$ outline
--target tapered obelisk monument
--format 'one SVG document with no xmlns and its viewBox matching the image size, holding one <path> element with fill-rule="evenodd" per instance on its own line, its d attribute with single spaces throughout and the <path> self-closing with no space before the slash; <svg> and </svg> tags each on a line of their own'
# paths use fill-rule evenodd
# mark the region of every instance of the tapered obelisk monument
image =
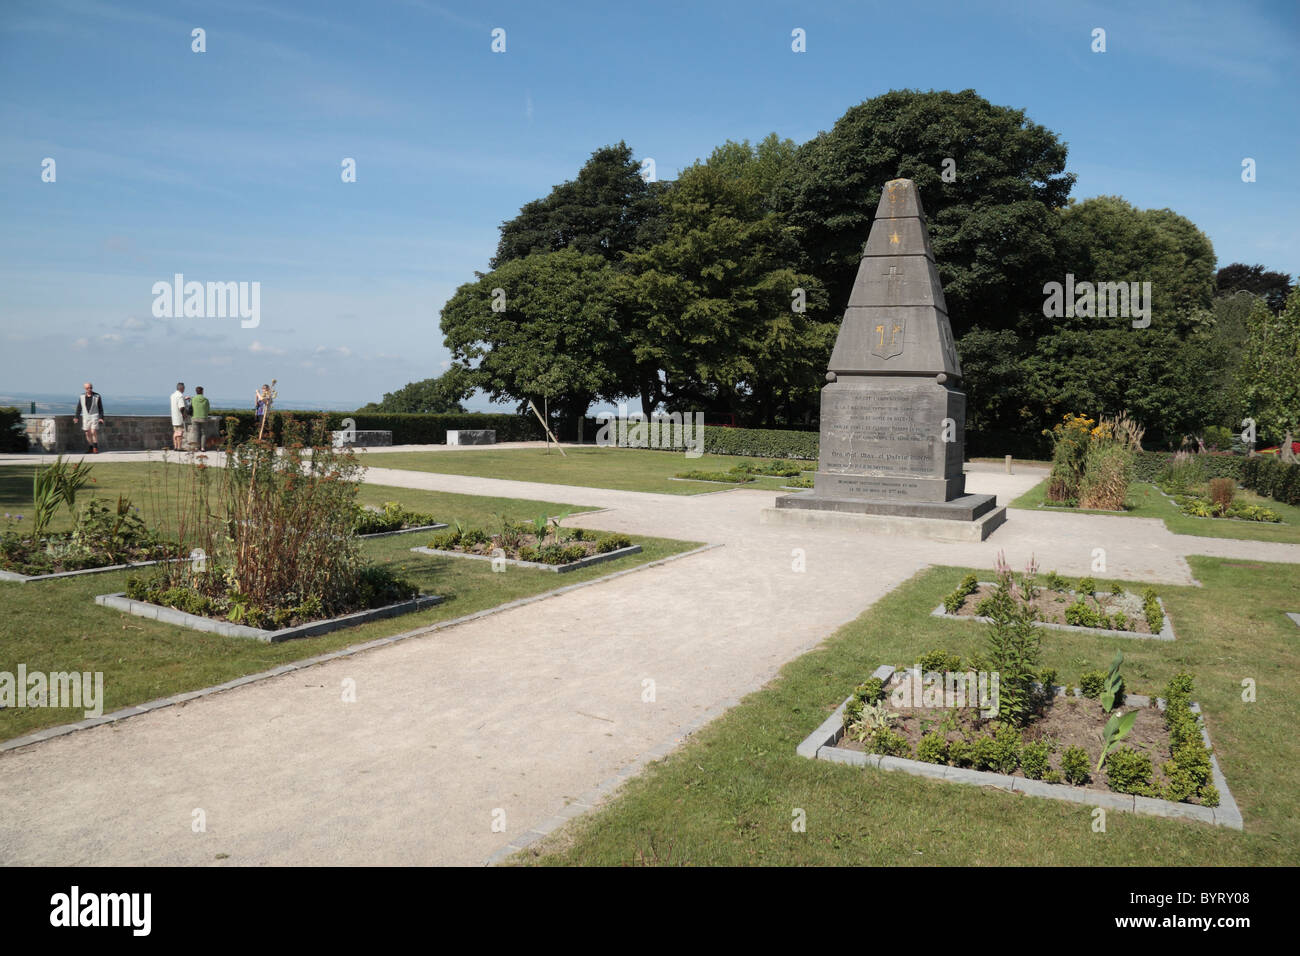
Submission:
<svg viewBox="0 0 1300 956">
<path fill-rule="evenodd" d="M 995 496 L 966 494 L 963 475 L 965 396 L 958 388 L 962 375 L 917 188 L 913 181 L 899 178 L 886 184 L 867 240 L 822 390 L 819 462 L 813 490 L 780 497 L 763 520 L 786 519 L 816 521 L 819 515 L 856 516 L 848 522 L 870 528 L 961 540 L 982 540 L 1005 520 L 1005 508 L 997 508 Z"/>
</svg>

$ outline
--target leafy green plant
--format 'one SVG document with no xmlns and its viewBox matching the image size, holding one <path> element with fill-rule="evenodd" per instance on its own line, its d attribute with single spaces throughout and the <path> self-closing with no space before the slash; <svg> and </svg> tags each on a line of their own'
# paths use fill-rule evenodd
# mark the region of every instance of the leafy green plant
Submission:
<svg viewBox="0 0 1300 956">
<path fill-rule="evenodd" d="M 968 767 L 972 765 L 975 755 L 975 747 L 967 738 L 961 737 L 948 743 L 948 760 L 953 766 L 962 767 Z"/>
<path fill-rule="evenodd" d="M 44 468 L 38 467 L 33 476 L 33 497 L 34 505 L 31 535 L 35 539 L 41 539 L 61 504 L 71 512 L 75 510 L 76 493 L 93 480 L 90 476 L 92 465 L 82 460 L 74 466 L 60 455 L 54 463 Z"/>
<path fill-rule="evenodd" d="M 965 602 L 966 597 L 978 590 L 978 578 L 976 574 L 970 573 L 965 576 L 955 590 L 945 597 L 943 603 L 948 614 L 956 614 Z"/>
<path fill-rule="evenodd" d="M 1151 633 L 1156 634 L 1162 630 L 1164 622 L 1164 613 L 1153 588 L 1147 587 L 1143 592 L 1143 607 L 1144 615 Z"/>
<path fill-rule="evenodd" d="M 1085 598 L 1080 596 L 1064 610 L 1064 616 L 1066 623 L 1075 626 L 1094 628 L 1107 628 L 1109 621 L 1103 613 L 1087 604 Z"/>
<path fill-rule="evenodd" d="M 948 744 L 943 734 L 933 731 L 923 735 L 916 748 L 916 759 L 924 762 L 936 764 L 946 764 L 948 760 Z"/>
<path fill-rule="evenodd" d="M 898 714 L 889 707 L 885 701 L 878 701 L 874 703 L 863 703 L 860 715 L 851 729 L 852 733 L 858 741 L 864 741 L 879 730 L 888 729 L 891 723 L 898 719 Z"/>
<path fill-rule="evenodd" d="M 1003 554 L 999 552 L 997 564 L 998 582 L 991 599 L 990 618 L 987 643 L 990 669 L 999 673 L 999 719 L 1022 727 L 1034 711 L 1037 701 L 1033 685 L 1040 663 L 1040 631 L 1035 625 L 1037 614 L 1032 602 L 1036 593 L 1035 578 L 1036 568 L 1032 560 L 1021 582 L 1018 596 L 1010 567 L 1006 563 Z"/>
<path fill-rule="evenodd" d="M 1081 786 L 1087 782 L 1090 776 L 1090 761 L 1087 753 L 1083 748 L 1076 746 L 1070 746 L 1062 753 L 1061 766 L 1061 772 L 1066 782 L 1072 785 Z"/>
<path fill-rule="evenodd" d="M 1020 731 L 1015 727 L 1005 723 L 998 727 L 992 739 L 992 746 L 989 752 L 989 767 L 996 772 L 1006 774 L 1012 773 L 1019 767 L 1022 751 L 1022 741 Z"/>
<path fill-rule="evenodd" d="M 881 701 L 884 696 L 884 685 L 880 678 L 872 677 L 855 687 L 853 694 L 855 698 L 864 704 L 873 704 Z"/>
<path fill-rule="evenodd" d="M 1149 796 L 1153 794 L 1152 776 L 1153 770 L 1151 759 L 1148 755 L 1125 745 L 1111 753 L 1106 768 L 1108 785 L 1115 792 Z"/>
<path fill-rule="evenodd" d="M 1020 766 L 1028 779 L 1043 779 L 1049 768 L 1049 762 L 1050 756 L 1056 748 L 1055 742 L 1046 738 L 1023 744 L 1020 750 Z"/>
<path fill-rule="evenodd" d="M 1170 737 L 1171 759 L 1161 766 L 1167 780 L 1163 796 L 1172 800 L 1185 800 L 1194 795 L 1199 795 L 1204 804 L 1208 792 L 1217 803 L 1218 793 L 1211 783 L 1212 767 L 1209 750 L 1204 744 L 1199 716 L 1191 710 L 1192 676 L 1180 672 L 1165 687 L 1165 721 Z"/>
<path fill-rule="evenodd" d="M 1094 578 L 1090 577 L 1085 577 L 1080 580 L 1076 589 L 1078 593 L 1089 596 L 1095 595 L 1096 589 L 1096 583 Z"/>
<path fill-rule="evenodd" d="M 607 553 L 624 548 L 630 547 L 632 544 L 631 538 L 623 534 L 612 534 L 599 539 L 595 550 L 599 553 Z"/>
<path fill-rule="evenodd" d="M 1124 681 L 1120 673 L 1120 668 L 1123 661 L 1123 655 L 1121 651 L 1117 650 L 1102 684 L 1099 697 L 1104 712 L 1109 713 L 1119 704 L 1123 704 L 1124 696 Z"/>
<path fill-rule="evenodd" d="M 941 649 L 935 649 L 921 655 L 916 664 L 923 674 L 935 672 L 957 672 L 961 670 L 961 659 L 959 655 L 953 654 Z"/>
<path fill-rule="evenodd" d="M 1134 710 L 1126 714 L 1115 712 L 1105 724 L 1102 734 L 1102 750 L 1094 772 L 1100 772 L 1108 756 L 1125 736 L 1130 732 L 1136 720 L 1138 712 Z"/>
<path fill-rule="evenodd" d="M 1043 778 L 1044 782 L 1051 784 L 1059 784 L 1064 780 L 1061 772 L 1057 770 L 1047 770 L 1044 774 Z"/>
<path fill-rule="evenodd" d="M 1047 589 L 1055 591 L 1069 591 L 1069 586 L 1068 581 L 1056 571 L 1052 570 L 1045 575 L 1044 580 L 1044 585 Z"/>
<path fill-rule="evenodd" d="M 911 755 L 911 746 L 903 735 L 892 730 L 887 727 L 881 727 L 873 733 L 865 743 L 866 749 L 870 752 L 888 756 L 906 757 Z"/>
<path fill-rule="evenodd" d="M 1093 699 L 1099 699 L 1106 682 L 1106 674 L 1101 671 L 1090 671 L 1080 675 L 1079 682 L 1082 695 L 1086 698 Z"/>
</svg>

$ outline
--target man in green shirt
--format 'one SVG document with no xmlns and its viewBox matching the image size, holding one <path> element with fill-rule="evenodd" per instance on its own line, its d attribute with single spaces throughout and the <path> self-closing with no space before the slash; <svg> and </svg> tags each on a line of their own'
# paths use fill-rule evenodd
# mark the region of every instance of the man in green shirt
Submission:
<svg viewBox="0 0 1300 956">
<path fill-rule="evenodd" d="M 198 446 L 199 451 L 206 450 L 216 443 L 217 436 L 217 420 L 209 420 L 211 408 L 209 400 L 205 395 L 202 387 L 196 387 L 194 396 L 191 402 L 192 412 L 192 419 L 196 429 Z"/>
<path fill-rule="evenodd" d="M 208 419 L 210 411 L 210 403 L 204 394 L 203 387 L 196 387 L 195 392 L 195 396 L 192 400 L 192 416 L 195 420 Z"/>
</svg>

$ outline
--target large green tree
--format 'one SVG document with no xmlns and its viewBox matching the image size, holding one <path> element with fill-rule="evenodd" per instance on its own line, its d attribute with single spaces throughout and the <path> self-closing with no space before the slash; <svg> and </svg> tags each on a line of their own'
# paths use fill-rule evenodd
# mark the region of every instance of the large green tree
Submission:
<svg viewBox="0 0 1300 956">
<path fill-rule="evenodd" d="M 357 410 L 363 412 L 400 413 L 462 413 L 464 409 L 461 403 L 474 388 L 462 367 L 453 365 L 441 376 L 409 383 L 395 392 L 385 393 L 381 402 L 368 404 Z"/>
<path fill-rule="evenodd" d="M 1249 266 L 1242 263 L 1233 263 L 1218 270 L 1215 278 L 1217 291 L 1225 296 L 1240 292 L 1247 292 L 1264 298 L 1270 309 L 1279 314 L 1284 308 L 1292 287 L 1291 277 L 1285 273 L 1268 270 L 1262 265 Z"/>
<path fill-rule="evenodd" d="M 1274 316 L 1263 298 L 1256 301 L 1247 319 L 1248 332 L 1240 366 L 1241 387 L 1247 414 L 1255 420 L 1261 441 L 1279 442 L 1300 436 L 1300 287 L 1292 290 L 1281 313 Z"/>
<path fill-rule="evenodd" d="M 574 179 L 554 187 L 548 196 L 525 204 L 515 218 L 502 224 L 497 252 L 490 264 L 492 268 L 535 253 L 570 249 L 589 255 L 597 255 L 616 264 L 624 254 L 654 240 L 662 184 L 647 182 L 630 148 L 623 141 L 595 150 Z"/>
<path fill-rule="evenodd" d="M 604 258 L 568 249 L 511 260 L 475 281 L 461 285 L 440 313 L 446 343 L 466 380 L 485 391 L 494 400 L 534 401 L 540 411 L 546 398 L 552 412 L 558 412 L 564 435 L 571 436 L 576 430 L 576 421 L 596 398 L 615 399 L 628 375 L 626 368 L 631 356 L 620 333 L 613 291 L 615 273 Z"/>
<path fill-rule="evenodd" d="M 801 415 L 816 394 L 834 338 L 836 324 L 827 320 L 825 291 L 816 277 L 797 268 L 801 258 L 796 235 L 772 206 L 774 191 L 795 153 L 793 143 L 771 136 L 756 145 L 727 142 L 708 158 L 685 169 L 664 198 L 664 237 L 649 249 L 629 255 L 617 289 L 629 317 L 627 334 L 633 345 L 636 376 L 627 391 L 639 395 L 646 411 L 664 404 L 675 410 L 703 409 L 738 412 L 747 420 L 769 424 Z"/>
<path fill-rule="evenodd" d="M 1053 132 L 1028 120 L 1024 111 L 993 105 L 970 89 L 961 92 L 900 90 L 878 96 L 848 110 L 829 131 L 802 145 L 780 191 L 780 202 L 810 259 L 812 270 L 824 283 L 834 310 L 843 310 L 884 183 L 899 177 L 914 179 L 920 190 L 955 335 L 959 336 L 975 325 L 992 330 L 1013 327 L 1020 315 L 1041 301 L 1040 287 L 1056 262 L 1056 209 L 1064 206 L 1075 177 L 1065 172 L 1066 147 Z"/>
</svg>

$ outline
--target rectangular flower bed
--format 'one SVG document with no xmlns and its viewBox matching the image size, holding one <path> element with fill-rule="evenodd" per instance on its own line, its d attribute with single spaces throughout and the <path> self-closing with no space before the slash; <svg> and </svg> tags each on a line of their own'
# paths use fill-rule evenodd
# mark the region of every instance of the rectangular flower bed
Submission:
<svg viewBox="0 0 1300 956">
<path fill-rule="evenodd" d="M 430 556 L 464 558 L 485 561 L 499 560 L 508 565 L 545 570 L 558 573 L 566 573 L 641 552 L 641 547 L 636 544 L 603 553 L 592 553 L 588 557 L 564 564 L 551 564 L 503 557 L 462 551 L 435 549 L 427 547 L 418 547 L 409 549 L 413 552 Z"/>
<path fill-rule="evenodd" d="M 61 579 L 70 577 L 146 567 L 159 564 L 166 558 L 147 561 L 107 565 L 99 567 L 87 568 L 76 570 L 34 575 L 26 575 L 10 571 L 0 570 L 0 581 L 9 581 L 23 583 Z"/>
<path fill-rule="evenodd" d="M 845 714 L 852 706 L 861 709 L 861 696 L 857 690 L 795 749 L 798 755 L 808 758 L 887 770 L 897 770 L 937 780 L 997 788 L 1006 791 L 1128 812 L 1198 821 L 1242 830 L 1243 819 L 1212 751 L 1208 755 L 1208 776 L 1218 803 L 1190 803 L 1103 788 L 1085 769 L 1083 777 L 1092 787 L 1057 781 L 1061 773 L 1049 769 L 1047 746 L 1037 747 L 1033 775 L 1028 775 L 1013 761 L 1004 765 L 1006 772 L 951 765 L 942 754 L 918 744 L 915 755 L 926 759 L 872 752 L 870 741 L 865 746 L 846 738 Z M 882 666 L 873 675 L 874 689 L 887 696 L 905 680 L 916 680 L 914 672 L 897 672 L 894 667 Z M 1167 709 L 1165 700 L 1156 699 L 1154 708 L 1148 697 L 1126 694 L 1121 710 L 1164 715 Z M 1212 745 L 1196 703 L 1185 704 L 1195 720 L 1201 741 L 1208 753 Z M 912 745 L 901 743 L 888 748 L 912 754 Z M 950 708 L 933 710 L 935 722 Z M 921 740 L 933 739 L 936 734 L 928 732 Z M 1151 787 L 1133 787 L 1134 792 L 1143 789 L 1155 792 Z M 1118 764 L 1118 752 L 1108 758 Z M 1055 688 L 1059 699 L 1065 688 Z M 893 734 L 898 741 L 905 740 L 902 734 Z M 1148 725 L 1159 722 L 1147 716 Z M 1109 778 L 1111 766 L 1105 766 Z"/>
<path fill-rule="evenodd" d="M 1128 592 L 1084 593 L 1060 587 L 1040 586 L 1036 605 L 1043 620 L 1036 621 L 1036 626 L 1052 629 L 1130 638 L 1169 641 L 1176 640 L 1172 624 L 1160 598 L 1149 588 L 1141 598 Z M 974 580 L 974 575 L 968 575 L 959 588 L 931 612 L 932 616 L 992 623 L 991 619 L 977 612 L 978 605 L 996 589 L 995 583 Z M 1090 619 L 1110 626 L 1070 623 L 1067 614 L 1081 602 L 1083 609 L 1074 611 L 1074 620 Z M 1157 612 L 1159 616 L 1159 626 L 1154 626 Z M 1086 602 L 1091 597 L 1095 607 Z"/>
<path fill-rule="evenodd" d="M 128 598 L 124 592 L 95 596 L 95 602 L 99 605 L 116 609 L 131 614 L 201 631 L 235 637 L 245 637 L 275 643 L 296 638 L 314 636 L 375 620 L 422 610 L 440 603 L 444 598 L 434 595 L 425 595 L 379 607 L 275 630 L 257 628 L 209 617 L 189 613 L 172 608 Z"/>
<path fill-rule="evenodd" d="M 605 533 L 579 528 L 561 528 L 560 523 L 567 514 L 557 516 L 540 515 L 530 523 L 513 522 L 503 518 L 500 531 L 492 534 L 480 528 L 456 526 L 434 537 L 426 547 L 411 548 L 412 552 L 435 556 L 457 557 L 501 562 L 505 564 L 564 573 L 615 559 L 642 551 L 626 535 Z"/>
</svg>

